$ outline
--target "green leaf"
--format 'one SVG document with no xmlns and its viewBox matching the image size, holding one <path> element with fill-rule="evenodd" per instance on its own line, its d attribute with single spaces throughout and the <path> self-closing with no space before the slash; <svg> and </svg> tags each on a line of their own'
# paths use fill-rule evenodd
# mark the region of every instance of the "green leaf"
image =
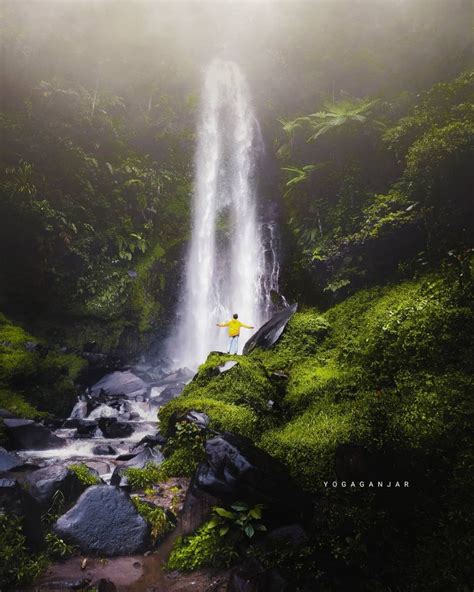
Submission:
<svg viewBox="0 0 474 592">
<path fill-rule="evenodd" d="M 262 517 L 262 511 L 260 507 L 255 507 L 251 509 L 249 513 L 252 518 L 259 519 Z"/>
<path fill-rule="evenodd" d="M 254 527 L 251 525 L 247 525 L 245 528 L 245 534 L 250 538 L 252 538 L 255 532 Z"/>
<path fill-rule="evenodd" d="M 220 516 L 231 519 L 235 519 L 233 518 L 235 517 L 233 513 L 225 509 L 220 507 L 216 507 L 215 509 L 214 507 L 214 512 Z"/>
<path fill-rule="evenodd" d="M 229 526 L 225 526 L 221 528 L 220 527 L 219 534 L 221 536 L 225 536 L 229 531 Z"/>
<path fill-rule="evenodd" d="M 231 508 L 237 511 L 245 511 L 249 509 L 248 505 L 242 502 L 236 502 L 235 504 L 231 505 Z"/>
</svg>

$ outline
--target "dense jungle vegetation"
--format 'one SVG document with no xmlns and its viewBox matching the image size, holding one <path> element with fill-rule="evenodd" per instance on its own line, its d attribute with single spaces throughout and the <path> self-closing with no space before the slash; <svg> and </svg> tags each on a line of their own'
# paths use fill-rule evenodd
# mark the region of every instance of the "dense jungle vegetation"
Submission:
<svg viewBox="0 0 474 592">
<path fill-rule="evenodd" d="M 244 434 L 287 466 L 296 483 L 310 495 L 315 508 L 307 527 L 309 541 L 301 548 L 278 549 L 266 560 L 291 578 L 295 590 L 405 592 L 471 590 L 474 584 L 473 468 L 474 252 L 474 216 L 472 194 L 473 131 L 473 82 L 469 2 L 399 2 L 236 4 L 226 5 L 122 3 L 119 11 L 106 2 L 3 2 L 1 5 L 0 203 L 0 407 L 24 418 L 67 417 L 77 395 L 76 381 L 86 363 L 80 354 L 87 341 L 128 361 L 155 355 L 172 324 L 190 226 L 194 149 L 202 66 L 220 50 L 237 59 L 248 77 L 266 149 L 258 168 L 261 212 L 276 211 L 281 237 L 281 293 L 300 308 L 275 348 L 237 357 L 233 372 L 217 376 L 211 371 L 226 357 L 213 352 L 183 394 L 160 410 L 160 428 L 165 434 L 175 411 L 197 410 L 209 414 L 212 428 Z M 325 488 L 333 478 L 336 449 L 343 444 L 363 445 L 380 475 L 410 480 L 406 490 Z M 230 549 L 205 528 L 172 555 L 177 567 L 208 565 L 220 544 L 232 561 Z M 185 439 L 174 448 L 161 475 L 135 474 L 139 486 L 170 475 L 190 475 L 203 456 Z M 25 554 L 21 537 L 0 556 L 0 567 Z M 271 379 L 276 371 L 286 378 L 281 383 Z"/>
</svg>

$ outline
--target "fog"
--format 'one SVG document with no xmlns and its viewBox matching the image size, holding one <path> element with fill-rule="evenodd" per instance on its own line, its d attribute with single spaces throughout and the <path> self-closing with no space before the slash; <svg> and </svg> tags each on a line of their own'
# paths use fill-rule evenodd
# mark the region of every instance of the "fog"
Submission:
<svg viewBox="0 0 474 592">
<path fill-rule="evenodd" d="M 445 1 L 355 1 L 273 2 L 269 1 L 235 2 L 224 0 L 217 2 L 186 1 L 164 2 L 149 0 L 3 0 L 2 5 L 2 76 L 4 100 L 16 100 L 17 90 L 40 80 L 56 78 L 93 89 L 99 81 L 99 87 L 140 102 L 151 87 L 162 93 L 196 93 L 203 66 L 214 56 L 230 58 L 240 63 L 251 82 L 254 94 L 260 105 L 273 105 L 279 112 L 309 109 L 323 96 L 343 92 L 358 96 L 381 95 L 406 85 L 406 81 L 415 79 L 414 90 L 424 89 L 458 63 L 460 70 L 469 58 L 470 42 L 470 3 L 463 0 Z"/>
</svg>

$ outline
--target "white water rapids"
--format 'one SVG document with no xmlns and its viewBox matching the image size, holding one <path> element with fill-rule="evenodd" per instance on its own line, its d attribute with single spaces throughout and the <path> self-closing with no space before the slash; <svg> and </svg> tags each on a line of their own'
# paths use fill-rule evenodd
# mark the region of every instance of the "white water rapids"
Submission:
<svg viewBox="0 0 474 592">
<path fill-rule="evenodd" d="M 270 317 L 271 307 L 270 293 L 278 290 L 278 264 L 275 252 L 275 229 L 271 223 L 261 221 L 258 217 L 255 173 L 257 160 L 263 148 L 258 124 L 252 108 L 247 83 L 236 63 L 215 59 L 206 69 L 198 132 L 193 209 L 192 234 L 187 259 L 184 284 L 179 304 L 177 328 L 169 343 L 169 353 L 179 366 L 195 368 L 204 361 L 211 350 L 225 350 L 227 336 L 226 330 L 217 328 L 215 323 L 228 320 L 233 313 L 238 313 L 240 320 L 257 328 Z M 242 328 L 239 351 L 252 332 Z"/>
</svg>

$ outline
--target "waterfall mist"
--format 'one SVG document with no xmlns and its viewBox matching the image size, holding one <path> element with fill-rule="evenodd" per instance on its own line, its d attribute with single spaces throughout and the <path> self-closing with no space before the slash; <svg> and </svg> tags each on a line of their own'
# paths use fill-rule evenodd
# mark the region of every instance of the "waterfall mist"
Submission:
<svg viewBox="0 0 474 592">
<path fill-rule="evenodd" d="M 239 320 L 257 327 L 269 317 L 271 305 L 270 292 L 278 289 L 278 262 L 275 253 L 275 230 L 271 223 L 259 221 L 258 214 L 255 176 L 257 159 L 263 148 L 257 121 L 252 108 L 248 88 L 243 74 L 235 63 L 217 59 L 212 61 L 206 70 L 198 131 L 193 209 L 192 234 L 186 262 L 184 286 L 178 309 L 177 327 L 169 343 L 169 355 L 179 364 L 194 368 L 205 360 L 210 350 L 224 350 L 227 337 L 226 330 L 215 327 L 217 322 L 228 320 L 233 313 L 239 313 Z M 239 350 L 252 332 L 243 328 Z"/>
</svg>

